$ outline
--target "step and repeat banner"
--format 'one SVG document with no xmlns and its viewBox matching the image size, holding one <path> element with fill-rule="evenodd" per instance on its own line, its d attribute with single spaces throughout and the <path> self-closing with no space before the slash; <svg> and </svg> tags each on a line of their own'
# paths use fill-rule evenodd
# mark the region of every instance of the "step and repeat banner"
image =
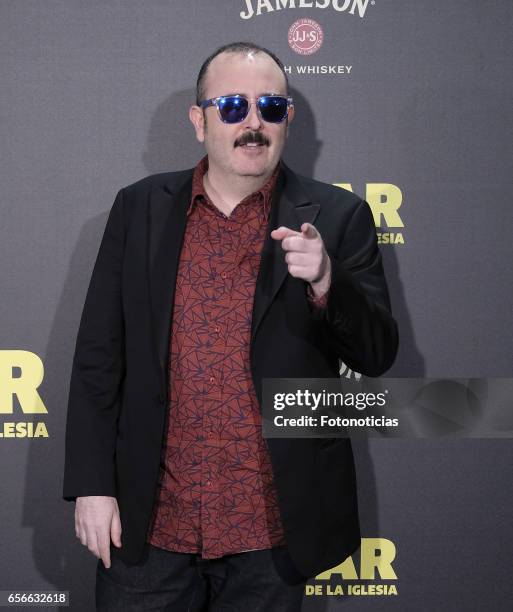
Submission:
<svg viewBox="0 0 513 612">
<path fill-rule="evenodd" d="M 252 41 L 272 50 L 285 64 L 296 109 L 283 158 L 295 172 L 348 189 L 367 200 L 372 210 L 400 338 L 399 355 L 386 377 L 459 380 L 508 379 L 513 376 L 511 237 L 513 233 L 512 95 L 511 68 L 513 5 L 506 0 L 451 2 L 440 0 L 171 0 L 127 1 L 1 0 L 0 5 L 0 127 L 2 142 L 0 194 L 0 489 L 0 592 L 67 591 L 71 610 L 93 610 L 96 558 L 74 537 L 74 504 L 61 500 L 67 399 L 74 344 L 87 287 L 110 207 L 119 189 L 149 174 L 192 167 L 205 154 L 187 117 L 190 104 L 194 103 L 196 77 L 203 60 L 220 45 L 236 41 Z M 354 440 L 362 534 L 361 548 L 353 557 L 307 582 L 303 610 L 492 610 L 510 611 L 513 599 L 512 448 L 511 394 L 501 394 L 500 419 L 484 435 L 454 436 L 448 427 L 426 436 L 364 436 Z M 341 378 L 357 381 L 362 377 L 341 363 Z"/>
</svg>

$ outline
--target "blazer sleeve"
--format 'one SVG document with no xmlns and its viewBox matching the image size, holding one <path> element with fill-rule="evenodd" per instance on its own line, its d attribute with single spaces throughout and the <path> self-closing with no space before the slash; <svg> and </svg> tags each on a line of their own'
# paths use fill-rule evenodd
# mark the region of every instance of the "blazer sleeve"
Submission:
<svg viewBox="0 0 513 612">
<path fill-rule="evenodd" d="M 331 264 L 331 280 L 326 307 L 315 312 L 322 322 L 321 329 L 325 341 L 350 368 L 367 376 L 379 376 L 391 367 L 395 359 L 398 348 L 398 330 L 396 322 L 391 313 L 391 306 L 379 248 L 377 242 L 376 230 L 371 209 L 366 201 L 360 199 L 341 238 L 335 254 L 329 253 Z"/>
<path fill-rule="evenodd" d="M 65 441 L 65 456 L 63 498 L 68 501 L 73 501 L 79 496 L 99 495 L 116 496 L 114 459 L 118 416 L 122 383 L 125 372 L 124 324 L 121 292 L 122 266 L 126 232 L 123 205 L 123 190 L 119 190 L 110 211 L 88 289 L 77 336 L 70 383 Z"/>
</svg>

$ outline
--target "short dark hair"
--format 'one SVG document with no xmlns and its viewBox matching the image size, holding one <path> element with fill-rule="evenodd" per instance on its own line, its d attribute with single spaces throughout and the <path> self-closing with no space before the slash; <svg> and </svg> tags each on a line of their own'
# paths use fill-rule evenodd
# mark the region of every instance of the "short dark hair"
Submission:
<svg viewBox="0 0 513 612">
<path fill-rule="evenodd" d="M 287 75 L 285 71 L 284 66 L 280 59 L 271 51 L 253 42 L 233 42 L 220 47 L 213 52 L 203 63 L 198 74 L 196 86 L 196 104 L 198 105 L 204 99 L 205 93 L 205 89 L 204 85 L 207 71 L 210 64 L 215 57 L 224 52 L 231 53 L 240 53 L 242 54 L 251 52 L 258 53 L 264 53 L 270 56 L 280 68 L 285 78 L 287 96 L 289 91 L 289 85 Z"/>
</svg>

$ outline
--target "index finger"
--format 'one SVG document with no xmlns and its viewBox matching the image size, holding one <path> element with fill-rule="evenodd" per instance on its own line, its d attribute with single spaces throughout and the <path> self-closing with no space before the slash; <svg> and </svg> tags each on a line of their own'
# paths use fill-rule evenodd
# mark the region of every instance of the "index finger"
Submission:
<svg viewBox="0 0 513 612">
<path fill-rule="evenodd" d="M 280 226 L 280 227 L 275 229 L 271 231 L 271 236 L 276 239 L 281 240 L 286 237 L 300 235 L 302 233 L 292 229 L 284 226 Z"/>
</svg>

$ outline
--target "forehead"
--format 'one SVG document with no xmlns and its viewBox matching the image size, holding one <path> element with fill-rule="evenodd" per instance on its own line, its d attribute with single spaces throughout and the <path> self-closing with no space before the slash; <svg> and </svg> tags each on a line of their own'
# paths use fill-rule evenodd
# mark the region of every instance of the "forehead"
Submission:
<svg viewBox="0 0 513 612">
<path fill-rule="evenodd" d="M 205 81 L 205 97 L 209 98 L 232 93 L 238 93 L 250 96 L 255 96 L 265 93 L 286 93 L 286 85 L 285 78 L 280 68 L 272 58 L 263 52 L 257 53 L 222 53 L 214 58 L 208 68 Z"/>
</svg>

